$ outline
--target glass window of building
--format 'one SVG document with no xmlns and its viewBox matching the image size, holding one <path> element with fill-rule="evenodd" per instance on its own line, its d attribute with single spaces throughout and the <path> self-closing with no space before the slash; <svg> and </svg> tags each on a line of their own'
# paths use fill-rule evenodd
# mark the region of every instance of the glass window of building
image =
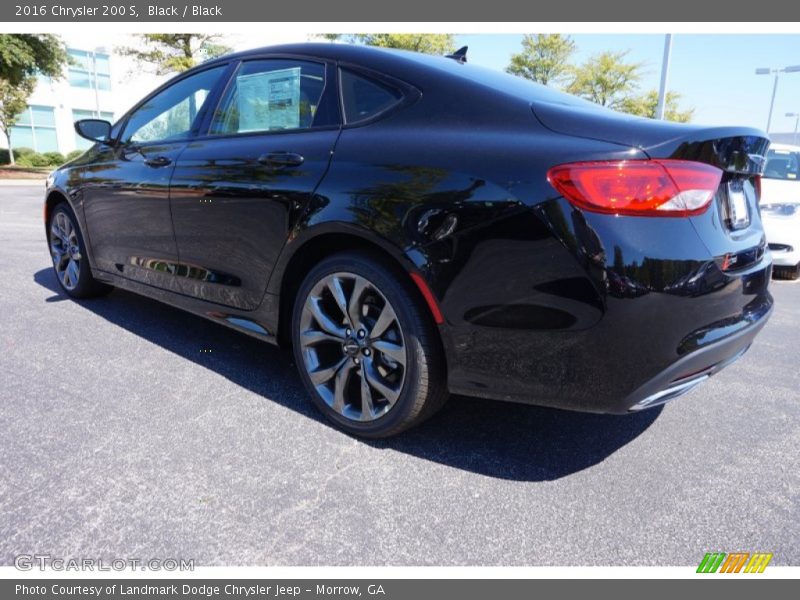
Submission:
<svg viewBox="0 0 800 600">
<path fill-rule="evenodd" d="M 75 87 L 92 88 L 96 85 L 99 90 L 111 90 L 110 65 L 109 55 L 105 53 L 80 50 L 69 48 L 68 52 L 70 63 L 68 71 L 69 84 Z"/>
<path fill-rule="evenodd" d="M 19 117 L 16 123 L 11 129 L 11 144 L 14 149 L 25 147 L 41 153 L 59 150 L 55 124 L 55 116 L 53 107 L 30 105 Z"/>
</svg>

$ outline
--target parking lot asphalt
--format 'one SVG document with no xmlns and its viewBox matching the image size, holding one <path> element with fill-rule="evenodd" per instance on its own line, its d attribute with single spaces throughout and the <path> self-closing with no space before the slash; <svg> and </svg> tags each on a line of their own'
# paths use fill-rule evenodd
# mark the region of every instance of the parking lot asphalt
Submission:
<svg viewBox="0 0 800 600">
<path fill-rule="evenodd" d="M 127 292 L 117 291 L 103 299 L 75 302 L 60 293 L 50 265 L 41 218 L 42 187 L 0 188 L 0 316 L 0 377 L 0 564 L 13 564 L 15 555 L 36 553 L 64 557 L 193 559 L 200 565 L 696 565 L 707 551 L 773 551 L 773 564 L 800 565 L 800 283 L 773 281 L 776 310 L 767 326 L 743 359 L 694 391 L 662 409 L 631 416 L 589 415 L 454 396 L 430 422 L 394 440 L 366 443 L 340 433 L 322 421 L 305 396 L 289 354 L 202 319 Z"/>
</svg>

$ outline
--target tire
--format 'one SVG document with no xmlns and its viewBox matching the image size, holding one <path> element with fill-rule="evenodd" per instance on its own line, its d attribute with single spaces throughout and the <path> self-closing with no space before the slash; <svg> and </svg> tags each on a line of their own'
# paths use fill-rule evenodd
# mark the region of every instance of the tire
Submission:
<svg viewBox="0 0 800 600">
<path fill-rule="evenodd" d="M 424 421 L 442 407 L 447 398 L 446 371 L 440 340 L 431 316 L 407 274 L 387 261 L 381 260 L 361 251 L 349 251 L 336 254 L 322 261 L 307 274 L 298 291 L 292 312 L 292 338 L 294 355 L 302 380 L 314 403 L 331 422 L 349 434 L 372 439 L 393 436 Z"/>
<path fill-rule="evenodd" d="M 775 266 L 773 269 L 773 274 L 776 279 L 780 279 L 797 280 L 800 276 L 800 264 L 791 267 L 785 266 Z"/>
<path fill-rule="evenodd" d="M 96 280 L 92 275 L 90 266 L 88 262 L 85 243 L 76 218 L 70 206 L 65 202 L 61 202 L 54 207 L 51 213 L 47 231 L 49 247 L 55 274 L 61 288 L 67 295 L 73 298 L 83 299 L 101 296 L 110 292 L 113 288 Z"/>
</svg>

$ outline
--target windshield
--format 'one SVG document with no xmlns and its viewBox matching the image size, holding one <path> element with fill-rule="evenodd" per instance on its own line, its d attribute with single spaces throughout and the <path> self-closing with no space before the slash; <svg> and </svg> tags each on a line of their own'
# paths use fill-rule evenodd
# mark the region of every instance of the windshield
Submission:
<svg viewBox="0 0 800 600">
<path fill-rule="evenodd" d="M 767 155 L 767 160 L 763 176 L 764 178 L 790 180 L 797 180 L 800 173 L 800 153 L 795 151 L 770 149 Z"/>
</svg>

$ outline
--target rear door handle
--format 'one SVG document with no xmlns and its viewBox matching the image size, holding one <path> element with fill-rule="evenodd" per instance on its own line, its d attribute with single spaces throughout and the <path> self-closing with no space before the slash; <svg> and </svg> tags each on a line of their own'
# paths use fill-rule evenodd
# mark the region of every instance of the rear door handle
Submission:
<svg viewBox="0 0 800 600">
<path fill-rule="evenodd" d="M 304 158 L 302 155 L 295 153 L 280 151 L 278 152 L 271 152 L 263 155 L 258 158 L 258 162 L 261 164 L 274 167 L 290 167 L 299 166 L 304 163 Z"/>
<path fill-rule="evenodd" d="M 165 156 L 158 156 L 151 158 L 146 158 L 144 161 L 145 164 L 151 167 L 159 167 L 168 166 L 172 161 L 171 159 Z"/>
</svg>

